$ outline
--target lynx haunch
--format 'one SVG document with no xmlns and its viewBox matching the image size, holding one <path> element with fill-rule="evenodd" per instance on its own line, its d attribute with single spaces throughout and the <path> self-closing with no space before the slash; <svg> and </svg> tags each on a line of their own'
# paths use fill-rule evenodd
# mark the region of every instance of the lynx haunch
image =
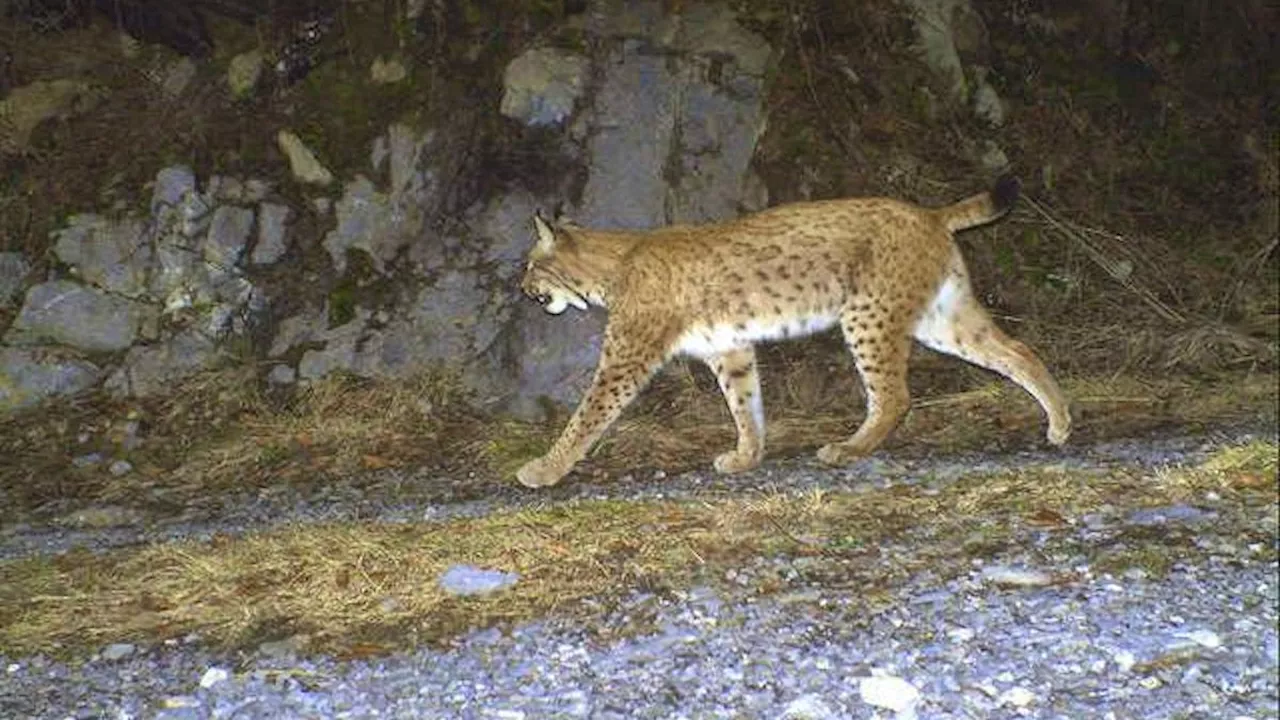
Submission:
<svg viewBox="0 0 1280 720">
<path fill-rule="evenodd" d="M 609 310 L 603 346 L 593 382 L 558 440 L 546 455 L 524 464 L 516 478 L 527 487 L 549 486 L 563 478 L 661 367 L 676 354 L 701 358 L 715 374 L 737 428 L 737 447 L 716 457 L 714 469 L 725 474 L 759 466 L 764 452 L 765 422 L 754 344 L 840 328 L 865 387 L 866 417 L 852 437 L 822 447 L 816 455 L 825 464 L 841 464 L 871 453 L 888 435 L 910 407 L 907 372 L 912 339 L 1006 376 L 1035 397 L 1048 417 L 1047 441 L 1058 446 L 1070 436 L 1071 420 L 1066 400 L 1047 369 L 1029 348 L 1002 332 L 975 298 L 964 261 L 953 238 L 954 232 L 1002 217 L 1018 196 L 1018 181 L 1006 176 L 992 190 L 941 208 L 927 208 L 889 198 L 856 198 L 788 204 L 726 222 L 695 226 L 675 226 L 646 231 L 602 231 L 550 225 L 535 215 L 536 237 L 521 288 L 553 314 L 596 306 Z"/>
</svg>

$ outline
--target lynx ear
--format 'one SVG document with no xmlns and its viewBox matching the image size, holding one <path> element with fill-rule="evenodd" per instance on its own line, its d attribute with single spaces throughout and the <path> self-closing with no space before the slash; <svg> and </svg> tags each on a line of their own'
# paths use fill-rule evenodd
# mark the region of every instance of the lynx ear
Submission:
<svg viewBox="0 0 1280 720">
<path fill-rule="evenodd" d="M 539 213 L 535 212 L 534 217 L 534 223 L 538 237 L 537 242 L 537 248 L 542 251 L 549 252 L 554 249 L 557 240 L 555 231 L 542 217 Z"/>
</svg>

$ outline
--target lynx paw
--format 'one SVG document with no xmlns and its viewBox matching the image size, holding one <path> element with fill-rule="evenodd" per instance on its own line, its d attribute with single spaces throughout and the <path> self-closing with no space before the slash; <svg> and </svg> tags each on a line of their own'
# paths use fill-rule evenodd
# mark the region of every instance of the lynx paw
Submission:
<svg viewBox="0 0 1280 720">
<path fill-rule="evenodd" d="M 516 477 L 519 483 L 527 487 L 534 488 L 550 486 L 556 484 L 568 473 L 549 463 L 546 459 L 541 457 L 528 462 L 518 470 Z"/>
<path fill-rule="evenodd" d="M 721 453 L 714 461 L 714 469 L 718 472 L 724 474 L 730 474 L 742 472 L 757 467 L 760 463 L 760 457 L 754 454 L 736 451 Z"/>
<path fill-rule="evenodd" d="M 847 443 L 831 443 L 820 448 L 817 453 L 817 458 L 821 463 L 832 466 L 840 466 L 848 464 L 859 458 L 864 457 L 867 453 L 860 448 Z"/>
</svg>

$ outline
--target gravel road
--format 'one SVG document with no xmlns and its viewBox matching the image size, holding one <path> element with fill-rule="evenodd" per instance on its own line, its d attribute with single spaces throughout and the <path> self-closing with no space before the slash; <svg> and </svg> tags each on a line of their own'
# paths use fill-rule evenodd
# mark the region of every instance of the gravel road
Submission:
<svg viewBox="0 0 1280 720">
<path fill-rule="evenodd" d="M 1063 537 L 1025 530 L 1012 550 L 974 563 L 970 571 L 942 579 L 925 570 L 868 600 L 862 587 L 841 583 L 838 571 L 811 572 L 810 558 L 758 561 L 728 574 L 724 587 L 749 586 L 760 576 L 781 577 L 783 590 L 765 597 L 706 588 L 673 594 L 635 594 L 599 610 L 592 622 L 557 620 L 471 634 L 444 650 L 421 650 L 361 661 L 298 657 L 278 644 L 241 654 L 210 654 L 195 637 L 155 647 L 111 646 L 86 662 L 64 663 L 41 657 L 0 658 L 0 718 L 795 718 L 1276 718 L 1280 645 L 1277 638 L 1276 508 L 1259 508 L 1249 527 L 1267 542 L 1241 542 L 1238 525 L 1219 523 L 1210 498 L 1201 503 L 1088 516 Z M 1192 463 L 1223 442 L 1248 439 L 1250 430 L 1208 436 L 1147 438 L 1076 449 L 1065 455 L 1022 454 L 952 457 L 944 461 L 889 456 L 840 471 L 823 470 L 803 460 L 787 461 L 728 484 L 701 473 L 607 485 L 575 484 L 532 499 L 525 493 L 405 506 L 347 496 L 338 487 L 331 498 L 253 498 L 214 521 L 192 516 L 131 531 L 22 526 L 0 532 L 0 557 L 55 552 L 80 543 L 99 549 L 145 539 L 257 528 L 286 520 L 349 517 L 381 522 L 484 513 L 499 505 L 570 500 L 578 497 L 731 494 L 747 486 L 791 489 L 944 481 L 961 473 L 1053 460 L 1069 467 Z M 1134 526 L 1193 538 L 1195 551 L 1158 578 L 1134 567 L 1116 577 L 1091 566 L 1080 549 L 1114 543 Z M 911 553 L 905 546 L 878 548 L 884 563 Z M 388 476 L 387 483 L 413 484 L 415 477 Z M 1274 439 L 1271 428 L 1251 431 Z"/>
</svg>

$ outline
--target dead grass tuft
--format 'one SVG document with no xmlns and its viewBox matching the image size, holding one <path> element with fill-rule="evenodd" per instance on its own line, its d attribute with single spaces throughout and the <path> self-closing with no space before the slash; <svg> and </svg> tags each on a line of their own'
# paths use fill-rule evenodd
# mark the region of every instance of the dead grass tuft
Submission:
<svg viewBox="0 0 1280 720">
<path fill-rule="evenodd" d="M 401 381 L 372 382 L 344 376 L 331 376 L 305 387 L 281 409 L 258 403 L 240 419 L 235 433 L 220 442 L 195 450 L 171 472 L 177 482 L 207 489 L 271 473 L 290 480 L 318 473 L 330 477 L 411 464 L 432 465 L 448 461 L 438 441 L 452 419 L 459 419 L 458 384 L 447 376 L 425 374 Z"/>
</svg>

